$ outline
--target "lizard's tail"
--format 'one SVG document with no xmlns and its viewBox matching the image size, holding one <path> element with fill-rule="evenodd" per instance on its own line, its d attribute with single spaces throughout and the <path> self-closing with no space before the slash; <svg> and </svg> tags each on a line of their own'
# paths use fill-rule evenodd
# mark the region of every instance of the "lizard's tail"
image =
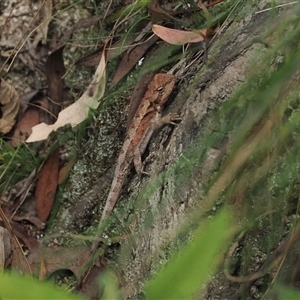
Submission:
<svg viewBox="0 0 300 300">
<path fill-rule="evenodd" d="M 129 167 L 130 166 L 125 163 L 125 165 L 117 167 L 115 171 L 115 175 L 108 195 L 102 214 L 101 219 L 102 220 L 106 219 L 112 211 L 119 196 L 126 177 L 127 177 Z"/>
</svg>

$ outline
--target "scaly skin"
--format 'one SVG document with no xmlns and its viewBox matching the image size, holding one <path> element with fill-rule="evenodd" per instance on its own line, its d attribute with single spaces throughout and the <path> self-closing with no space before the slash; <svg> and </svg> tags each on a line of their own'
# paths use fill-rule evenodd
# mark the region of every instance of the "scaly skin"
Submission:
<svg viewBox="0 0 300 300">
<path fill-rule="evenodd" d="M 148 86 L 148 89 L 139 106 L 137 109 L 131 124 L 127 131 L 125 140 L 120 152 L 113 180 L 102 215 L 101 220 L 106 219 L 113 209 L 123 186 L 124 182 L 127 177 L 130 170 L 131 163 L 134 161 L 135 167 L 138 173 L 142 172 L 141 163 L 141 157 L 150 139 L 156 123 L 160 118 L 160 114 L 162 107 L 168 99 L 174 87 L 176 80 L 175 76 L 168 74 L 156 74 Z M 170 121 L 166 121 L 159 125 L 161 125 Z"/>
</svg>

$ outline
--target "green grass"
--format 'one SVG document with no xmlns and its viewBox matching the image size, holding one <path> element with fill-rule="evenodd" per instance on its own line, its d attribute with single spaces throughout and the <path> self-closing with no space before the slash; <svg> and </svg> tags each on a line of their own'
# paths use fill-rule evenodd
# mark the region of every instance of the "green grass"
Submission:
<svg viewBox="0 0 300 300">
<path fill-rule="evenodd" d="M 2 139 L 0 137 L 0 193 L 4 192 L 12 185 L 21 180 L 25 178 L 36 168 L 37 168 L 40 162 L 40 158 L 36 158 L 36 153 L 24 144 L 21 145 L 15 149 Z"/>
</svg>

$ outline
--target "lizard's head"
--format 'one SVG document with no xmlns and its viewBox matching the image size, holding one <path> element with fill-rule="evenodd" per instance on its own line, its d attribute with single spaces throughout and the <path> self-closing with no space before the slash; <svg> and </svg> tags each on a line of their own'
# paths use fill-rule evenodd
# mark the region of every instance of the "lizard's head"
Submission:
<svg viewBox="0 0 300 300">
<path fill-rule="evenodd" d="M 151 82 L 148 87 L 148 91 L 152 93 L 153 95 L 151 101 L 157 103 L 155 104 L 163 105 L 167 100 L 173 89 L 176 82 L 176 77 L 173 75 L 169 74 L 165 74 L 159 73 L 160 74 L 156 74 Z"/>
</svg>

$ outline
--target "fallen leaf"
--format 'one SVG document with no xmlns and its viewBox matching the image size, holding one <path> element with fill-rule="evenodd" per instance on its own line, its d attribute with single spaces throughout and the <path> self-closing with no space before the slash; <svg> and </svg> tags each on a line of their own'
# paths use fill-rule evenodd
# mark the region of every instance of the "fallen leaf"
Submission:
<svg viewBox="0 0 300 300">
<path fill-rule="evenodd" d="M 105 51 L 106 47 L 104 48 L 101 59 L 96 71 L 92 82 L 84 93 L 76 102 L 60 112 L 57 120 L 54 124 L 50 125 L 43 123 L 37 125 L 32 128 L 32 133 L 26 141 L 28 143 L 42 140 L 46 139 L 51 132 L 55 131 L 59 128 L 69 124 L 73 127 L 79 124 L 85 120 L 88 116 L 90 108 L 96 109 L 100 103 L 100 99 L 103 97 L 105 89 L 106 80 L 106 76 L 105 72 L 106 64 Z M 106 45 L 109 43 L 106 41 Z"/>
<path fill-rule="evenodd" d="M 137 25 L 135 29 L 136 32 L 129 35 L 124 39 L 124 38 L 117 41 L 109 47 L 107 47 L 106 55 L 108 62 L 120 55 L 125 51 L 129 51 L 134 48 L 135 48 L 137 43 L 140 43 L 142 39 L 139 37 L 147 35 L 152 27 L 150 25 L 148 29 L 149 21 L 145 27 L 145 21 L 141 20 Z M 101 54 L 103 50 L 103 44 L 94 51 L 79 59 L 75 64 L 78 65 L 88 67 L 92 67 L 99 64 L 101 58 Z"/>
<path fill-rule="evenodd" d="M 224 0 L 217 0 L 213 1 L 211 3 L 205 4 L 205 7 L 208 8 L 213 6 L 217 4 L 222 2 Z"/>
<path fill-rule="evenodd" d="M 151 2 L 149 5 L 149 12 L 151 17 L 151 21 L 154 23 L 157 23 L 163 21 L 163 20 L 168 21 L 172 20 L 172 15 L 176 15 L 176 11 L 172 10 L 174 9 L 169 10 L 164 8 L 162 3 L 159 3 L 162 1 L 151 1 Z"/>
<path fill-rule="evenodd" d="M 10 237 L 12 251 L 11 262 L 11 268 L 17 270 L 21 271 L 25 273 L 28 273 L 32 274 L 32 271 L 30 266 L 25 255 L 19 242 L 16 236 L 15 236 L 13 232 L 12 227 L 9 221 L 1 207 L 0 208 L 0 217 L 4 223 L 4 227 L 8 230 Z"/>
<path fill-rule="evenodd" d="M 20 143 L 25 142 L 32 132 L 32 127 L 40 123 L 41 113 L 41 109 L 45 111 L 48 111 L 49 109 L 48 105 L 49 103 L 46 97 L 42 97 L 44 98 L 39 99 L 34 102 L 27 104 L 27 108 L 22 115 L 20 119 L 14 129 L 10 143 L 13 147 L 17 147 Z"/>
<path fill-rule="evenodd" d="M 32 274 L 32 271 L 30 265 L 29 265 L 26 257 L 18 240 L 15 236 L 11 236 L 12 255 L 11 268 L 12 269 L 18 271 L 22 271 L 20 272 Z"/>
<path fill-rule="evenodd" d="M 99 64 L 101 57 L 101 56 L 103 49 L 103 45 L 97 48 L 97 49 L 83 57 L 78 60 L 77 60 L 75 64 L 78 65 L 86 67 L 92 67 Z"/>
<path fill-rule="evenodd" d="M 50 107 L 49 111 L 56 117 L 61 110 L 61 102 L 64 100 L 63 97 L 64 79 L 62 78 L 65 73 L 65 69 L 63 59 L 63 46 L 50 54 L 47 59 L 46 64 L 46 74 L 49 91 Z M 50 124 L 55 120 L 49 116 L 45 122 Z"/>
<path fill-rule="evenodd" d="M 48 156 L 40 172 L 39 177 L 36 188 L 35 195 L 35 205 L 38 218 L 43 222 L 46 221 L 50 213 L 54 203 L 58 181 L 59 159 L 59 148 L 52 153 Z"/>
<path fill-rule="evenodd" d="M 28 261 L 32 269 L 35 273 L 39 273 L 41 266 L 43 269 L 43 276 L 47 277 L 57 270 L 66 269 L 71 270 L 78 279 L 85 270 L 90 259 L 92 255 L 90 251 L 87 247 L 60 247 L 50 248 L 52 247 L 42 248 L 40 247 L 37 251 L 33 251 L 28 257 Z"/>
<path fill-rule="evenodd" d="M 17 237 L 22 240 L 24 244 L 29 248 L 27 249 L 33 250 L 39 247 L 39 243 L 31 236 L 28 235 L 27 232 L 22 225 L 18 223 L 13 220 L 10 221 L 10 222 L 12 233 Z M 5 227 L 5 225 L 3 221 L 0 221 L 0 226 Z"/>
<path fill-rule="evenodd" d="M 2 79 L 0 77 L 0 133 L 5 134 L 9 132 L 15 124 L 16 120 L 15 120 L 19 110 L 19 98 L 18 94 L 14 88 L 14 87 L 9 84 Z"/>
<path fill-rule="evenodd" d="M 206 9 L 219 3 L 223 1 L 224 0 L 206 1 L 195 1 L 195 5 L 197 2 L 197 6 L 193 7 L 186 6 L 186 10 L 184 8 L 180 10 L 174 8 L 177 6 L 177 2 L 175 2 L 174 1 L 175 5 L 172 10 L 172 4 L 168 3 L 163 5 L 162 1 L 156 1 L 158 0 L 154 1 L 151 1 L 150 5 L 149 6 L 149 10 L 151 18 L 152 23 L 157 23 L 163 20 L 171 21 L 172 17 L 172 16 L 181 15 L 185 15 L 189 13 L 194 13 L 200 10 Z M 201 2 L 205 2 L 205 4 L 203 3 Z"/>
<path fill-rule="evenodd" d="M 39 242 L 33 237 L 28 234 L 26 229 L 20 224 L 14 221 L 11 221 L 12 230 L 13 234 L 23 241 L 23 243 L 27 246 L 30 251 L 34 251 L 34 250 L 39 248 Z"/>
<path fill-rule="evenodd" d="M 158 40 L 158 37 L 154 35 L 151 38 L 144 42 L 131 49 L 124 54 L 119 64 L 117 69 L 111 82 L 111 86 L 109 87 L 112 87 L 118 83 L 138 62 L 144 55 L 149 48 Z"/>
<path fill-rule="evenodd" d="M 11 146 L 16 147 L 22 142 L 26 142 L 24 141 L 30 136 L 31 132 L 31 128 L 36 125 L 39 124 L 40 120 L 39 115 L 39 109 L 35 107 L 30 107 L 25 111 L 17 125 L 14 131 L 12 138 L 10 142 Z"/>
<path fill-rule="evenodd" d="M 29 102 L 33 100 L 38 94 L 39 93 L 38 90 L 34 90 L 20 96 L 19 103 L 20 101 L 20 112 L 21 114 L 27 109 Z"/>
<path fill-rule="evenodd" d="M 196 43 L 200 42 L 204 40 L 207 34 L 207 29 L 205 29 L 197 31 L 186 31 L 169 28 L 155 24 L 152 27 L 153 32 L 159 37 L 163 40 L 170 44 L 178 45 L 182 45 L 188 43 Z"/>
<path fill-rule="evenodd" d="M 131 44 L 134 42 L 135 35 L 133 35 L 133 36 L 125 40 L 125 41 L 122 39 L 116 42 L 109 47 L 107 48 L 106 57 L 106 58 L 108 62 L 110 61 L 119 55 L 123 52 L 130 49 L 134 48 L 134 45 Z M 103 50 L 103 45 L 99 47 L 91 53 L 90 53 L 76 61 L 75 65 L 78 65 L 86 67 L 93 67 L 99 64 Z"/>
</svg>

